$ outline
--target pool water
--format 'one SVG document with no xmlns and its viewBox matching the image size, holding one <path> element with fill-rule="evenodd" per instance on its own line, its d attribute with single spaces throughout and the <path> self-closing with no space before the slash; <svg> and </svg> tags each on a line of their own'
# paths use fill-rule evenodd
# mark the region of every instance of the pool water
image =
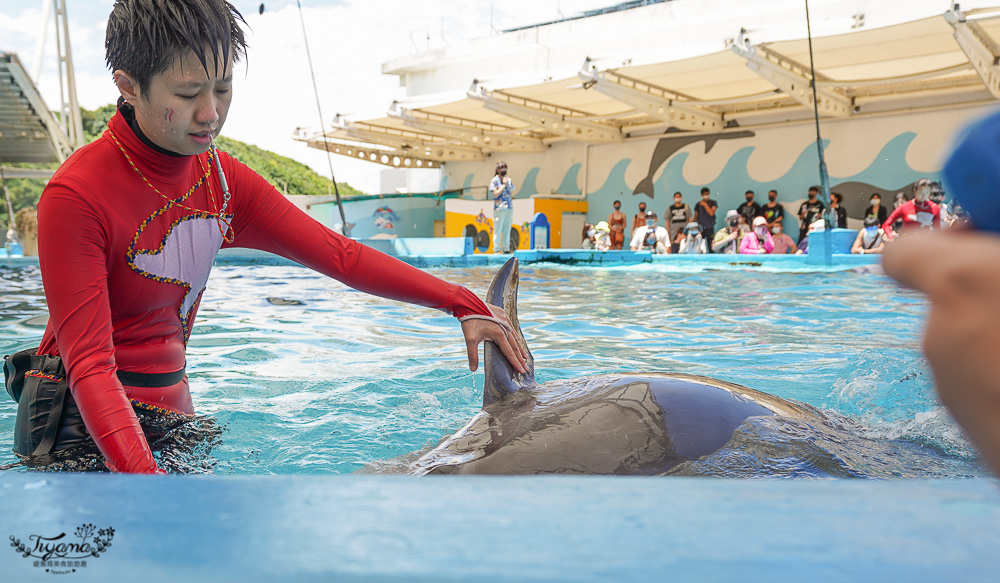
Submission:
<svg viewBox="0 0 1000 583">
<path fill-rule="evenodd" d="M 781 434 L 792 442 L 850 462 L 848 473 L 784 472 L 770 461 L 761 468 L 777 475 L 898 477 L 975 477 L 988 475 L 975 460 L 975 452 L 935 398 L 932 378 L 918 347 L 926 303 L 919 294 L 898 288 L 886 277 L 869 273 L 764 273 L 752 271 L 681 271 L 657 264 L 595 268 L 522 264 L 519 300 L 521 327 L 534 355 L 538 382 L 620 371 L 664 371 L 711 376 L 812 405 L 825 412 L 842 433 L 811 434 L 806 427 L 794 435 L 763 423 L 749 424 L 739 437 L 748 444 Z M 401 471 L 408 462 L 466 423 L 481 407 L 483 376 L 469 371 L 457 321 L 443 313 L 365 295 L 303 268 L 279 266 L 218 266 L 211 277 L 188 349 L 188 369 L 196 409 L 223 428 L 208 457 L 178 469 L 226 474 L 305 474 Z M 37 267 L 0 268 L 0 351 L 5 354 L 40 340 L 46 307 Z M 429 268 L 434 274 L 485 294 L 493 268 Z M 17 460 L 10 450 L 16 405 L 0 398 L 0 465 Z M 713 474 L 714 459 L 707 459 L 691 474 Z"/>
</svg>

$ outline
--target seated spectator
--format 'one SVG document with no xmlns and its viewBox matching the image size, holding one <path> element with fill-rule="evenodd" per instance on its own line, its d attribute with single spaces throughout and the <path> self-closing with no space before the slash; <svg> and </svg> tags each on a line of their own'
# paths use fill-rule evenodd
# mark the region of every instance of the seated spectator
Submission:
<svg viewBox="0 0 1000 583">
<path fill-rule="evenodd" d="M 771 228 L 772 236 L 774 243 L 774 249 L 770 252 L 773 254 L 787 254 L 794 251 L 796 248 L 795 240 L 783 231 L 783 223 L 779 221 L 773 224 Z"/>
<path fill-rule="evenodd" d="M 581 248 L 589 250 L 596 248 L 596 230 L 594 225 L 589 223 L 585 223 L 582 234 Z"/>
<path fill-rule="evenodd" d="M 680 242 L 678 253 L 685 254 L 707 254 L 707 244 L 701 233 L 700 225 L 696 222 L 689 222 L 685 227 L 682 233 L 683 237 Z"/>
<path fill-rule="evenodd" d="M 645 249 L 649 249 L 656 253 L 664 254 L 669 252 L 670 248 L 668 231 L 663 227 L 657 226 L 657 214 L 653 211 L 647 211 L 645 219 L 645 227 L 641 227 L 635 230 L 633 237 L 630 243 L 631 250 L 636 251 Z"/>
<path fill-rule="evenodd" d="M 715 238 L 712 242 L 712 253 L 724 253 L 735 254 L 739 251 L 740 239 L 743 235 L 743 231 L 740 227 L 740 214 L 734 209 L 726 211 L 726 226 L 716 231 Z"/>
<path fill-rule="evenodd" d="M 825 220 L 823 218 L 819 218 L 810 224 L 806 234 L 798 244 L 795 254 L 808 254 L 809 250 L 809 234 L 818 231 L 822 231 L 826 230 Z"/>
<path fill-rule="evenodd" d="M 864 228 L 860 229 L 850 251 L 856 254 L 879 254 L 883 253 L 885 244 L 883 232 L 879 225 L 878 220 L 875 216 L 870 216 L 865 219 Z"/>
<path fill-rule="evenodd" d="M 767 228 L 767 221 L 763 216 L 759 216 L 753 219 L 753 227 L 752 231 L 744 236 L 739 245 L 739 250 L 740 254 L 759 254 L 770 253 L 774 248 L 774 242 L 770 233 Z"/>
<path fill-rule="evenodd" d="M 613 244 L 610 227 L 607 221 L 600 221 L 595 228 L 595 249 L 599 251 L 607 251 L 612 249 Z"/>
</svg>

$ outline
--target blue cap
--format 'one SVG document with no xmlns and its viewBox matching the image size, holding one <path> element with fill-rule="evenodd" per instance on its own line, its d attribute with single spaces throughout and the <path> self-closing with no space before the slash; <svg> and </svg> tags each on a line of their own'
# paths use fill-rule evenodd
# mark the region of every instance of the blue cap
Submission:
<svg viewBox="0 0 1000 583">
<path fill-rule="evenodd" d="M 1000 111 L 972 124 L 967 128 L 945 164 L 943 171 L 945 181 L 957 202 L 967 211 L 971 221 L 979 229 L 1000 233 Z"/>
</svg>

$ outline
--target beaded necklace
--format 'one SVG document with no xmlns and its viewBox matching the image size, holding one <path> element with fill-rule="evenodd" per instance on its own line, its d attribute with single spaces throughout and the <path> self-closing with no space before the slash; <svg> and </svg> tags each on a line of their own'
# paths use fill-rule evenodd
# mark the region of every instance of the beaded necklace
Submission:
<svg viewBox="0 0 1000 583">
<path fill-rule="evenodd" d="M 147 186 L 167 201 L 165 209 L 175 206 L 194 212 L 201 213 L 205 211 L 187 206 L 181 203 L 193 194 L 202 183 L 206 183 L 208 190 L 208 198 L 215 212 L 208 212 L 209 215 L 215 216 L 224 241 L 231 243 L 234 239 L 230 224 L 224 214 L 230 198 L 230 193 L 220 166 L 213 139 L 209 153 L 209 166 L 206 170 L 205 165 L 200 158 L 196 156 L 203 173 L 191 188 L 181 196 L 176 199 L 172 199 L 158 190 L 147 178 L 134 162 L 109 126 L 106 132 L 130 165 L 136 172 Z M 213 160 L 216 166 L 224 192 L 224 200 L 221 210 L 218 206 L 209 178 Z"/>
</svg>

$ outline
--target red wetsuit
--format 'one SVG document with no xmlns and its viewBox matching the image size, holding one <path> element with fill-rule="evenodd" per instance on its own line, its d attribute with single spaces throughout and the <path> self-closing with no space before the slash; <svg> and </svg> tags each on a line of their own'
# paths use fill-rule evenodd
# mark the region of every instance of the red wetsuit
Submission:
<svg viewBox="0 0 1000 583">
<path fill-rule="evenodd" d="M 897 220 L 902 219 L 902 231 L 914 227 L 928 228 L 929 227 L 940 228 L 940 212 L 939 207 L 935 202 L 927 201 L 920 203 L 910 199 L 902 204 L 893 211 L 882 225 L 883 232 L 893 234 L 891 227 Z"/>
<path fill-rule="evenodd" d="M 278 254 L 367 293 L 444 310 L 458 317 L 474 314 L 492 315 L 485 303 L 464 287 L 448 283 L 329 230 L 298 209 L 255 172 L 222 151 L 219 156 L 232 196 L 225 214 L 232 217 L 232 243 L 225 243 L 214 213 L 222 205 L 220 181 L 209 152 L 198 156 L 172 156 L 155 150 L 138 138 L 120 111 L 109 121 L 110 132 L 74 153 L 54 174 L 39 202 L 39 250 L 42 278 L 50 316 L 38 353 L 62 356 L 67 371 L 69 386 L 87 428 L 113 472 L 158 472 L 129 400 L 182 413 L 194 413 L 186 377 L 174 386 L 163 388 L 123 387 L 116 375 L 117 369 L 139 373 L 170 373 L 184 369 L 186 344 L 209 272 L 220 247 L 254 248 Z M 146 183 L 115 143 L 115 137 L 152 186 L 181 204 L 172 206 Z"/>
</svg>

